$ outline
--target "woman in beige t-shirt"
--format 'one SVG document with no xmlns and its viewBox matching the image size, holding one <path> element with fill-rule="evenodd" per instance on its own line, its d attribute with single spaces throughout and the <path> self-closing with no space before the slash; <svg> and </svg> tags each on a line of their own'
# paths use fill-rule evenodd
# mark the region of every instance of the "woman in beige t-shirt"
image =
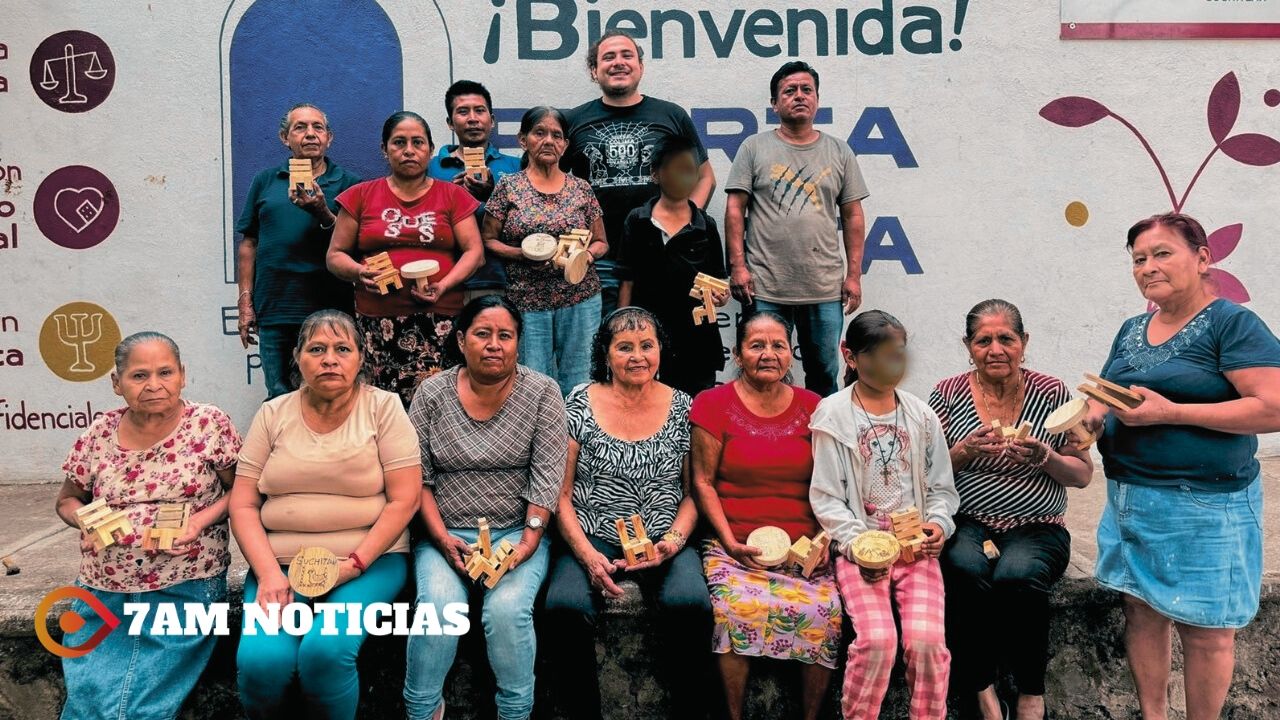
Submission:
<svg viewBox="0 0 1280 720">
<path fill-rule="evenodd" d="M 409 568 L 407 526 L 419 506 L 421 473 L 416 434 L 397 396 L 359 381 L 362 359 L 356 328 L 350 316 L 332 309 L 313 313 L 301 326 L 294 357 L 303 382 L 298 390 L 265 403 L 255 417 L 242 448 L 231 503 L 231 528 L 251 568 L 245 582 L 245 602 L 288 604 L 295 599 L 286 575 L 289 563 L 302 547 L 325 547 L 340 558 L 338 586 L 319 599 L 328 603 L 392 602 L 404 585 Z M 319 622 L 305 635 L 243 635 L 237 654 L 240 695 L 248 717 L 277 717 L 282 713 L 294 676 L 299 677 L 306 713 L 335 718 L 354 718 L 360 694 L 356 659 L 364 635 L 321 635 L 323 624 Z M 348 627 L 345 612 L 337 612 L 336 626 Z"/>
</svg>

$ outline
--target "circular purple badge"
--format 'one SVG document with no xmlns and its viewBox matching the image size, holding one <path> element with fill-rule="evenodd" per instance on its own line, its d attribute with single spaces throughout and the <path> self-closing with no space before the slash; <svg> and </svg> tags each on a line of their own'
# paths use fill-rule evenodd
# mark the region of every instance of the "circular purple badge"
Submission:
<svg viewBox="0 0 1280 720">
<path fill-rule="evenodd" d="M 110 235 L 118 222 L 120 211 L 118 196 L 112 183 L 101 173 L 90 167 L 76 165 L 59 168 L 41 182 L 36 192 L 33 209 L 36 222 L 41 232 L 54 243 L 70 249 L 87 249 L 100 243 Z"/>
<path fill-rule="evenodd" d="M 116 68 L 113 55 L 105 42 L 94 34 L 76 30 L 68 30 L 53 35 L 42 41 L 33 54 L 30 66 L 30 78 L 34 91 L 41 100 L 54 109 L 70 113 L 86 112 L 100 105 L 110 93 L 115 82 Z"/>
</svg>

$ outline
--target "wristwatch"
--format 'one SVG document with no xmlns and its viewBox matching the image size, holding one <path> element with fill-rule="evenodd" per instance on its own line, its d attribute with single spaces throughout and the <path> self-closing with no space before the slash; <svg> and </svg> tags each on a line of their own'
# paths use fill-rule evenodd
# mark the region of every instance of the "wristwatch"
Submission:
<svg viewBox="0 0 1280 720">
<path fill-rule="evenodd" d="M 544 526 L 544 520 L 539 516 L 530 516 L 526 521 L 526 526 L 534 530 L 541 530 Z"/>
</svg>

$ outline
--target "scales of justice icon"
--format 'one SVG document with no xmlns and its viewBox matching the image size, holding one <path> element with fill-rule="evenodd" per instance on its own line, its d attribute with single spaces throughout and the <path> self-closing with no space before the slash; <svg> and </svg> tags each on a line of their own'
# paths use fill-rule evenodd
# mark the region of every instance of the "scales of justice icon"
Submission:
<svg viewBox="0 0 1280 720">
<path fill-rule="evenodd" d="M 73 44 L 68 43 L 64 47 L 64 56 L 44 59 L 40 88 L 52 92 L 63 85 L 65 94 L 57 100 L 59 104 L 82 104 L 88 102 L 88 98 L 79 92 L 77 82 L 78 75 L 82 74 L 90 80 L 103 80 L 109 71 L 102 65 L 97 51 L 76 52 Z M 87 59 L 87 67 L 80 69 L 81 59 Z M 60 72 L 54 69 L 58 64 L 62 65 Z M 57 74 L 61 75 L 60 81 Z"/>
</svg>

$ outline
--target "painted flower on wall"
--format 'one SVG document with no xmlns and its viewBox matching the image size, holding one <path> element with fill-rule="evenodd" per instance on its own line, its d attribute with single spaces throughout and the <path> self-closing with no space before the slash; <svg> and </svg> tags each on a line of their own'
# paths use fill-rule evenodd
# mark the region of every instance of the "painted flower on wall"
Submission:
<svg viewBox="0 0 1280 720">
<path fill-rule="evenodd" d="M 1143 134 L 1129 121 L 1094 99 L 1078 96 L 1061 97 L 1045 105 L 1038 113 L 1045 119 L 1063 127 L 1076 128 L 1088 126 L 1108 118 L 1117 121 L 1134 135 L 1155 165 L 1168 195 L 1173 212 L 1182 212 L 1192 191 L 1210 161 L 1220 153 L 1241 164 L 1263 167 L 1280 163 L 1280 141 L 1266 134 L 1242 132 L 1233 134 L 1241 105 L 1241 92 L 1239 82 L 1234 72 L 1229 72 L 1219 80 L 1210 93 L 1206 110 L 1208 130 L 1214 143 L 1180 197 L 1175 192 L 1163 164 Z M 1213 263 L 1219 263 L 1233 252 L 1243 236 L 1243 223 L 1237 223 L 1219 228 L 1209 233 L 1208 239 Z M 1218 295 L 1239 303 L 1249 302 L 1250 295 L 1239 279 L 1225 269 L 1210 267 L 1210 274 Z M 1275 105 L 1276 90 L 1271 90 L 1264 97 L 1268 105 Z"/>
</svg>

